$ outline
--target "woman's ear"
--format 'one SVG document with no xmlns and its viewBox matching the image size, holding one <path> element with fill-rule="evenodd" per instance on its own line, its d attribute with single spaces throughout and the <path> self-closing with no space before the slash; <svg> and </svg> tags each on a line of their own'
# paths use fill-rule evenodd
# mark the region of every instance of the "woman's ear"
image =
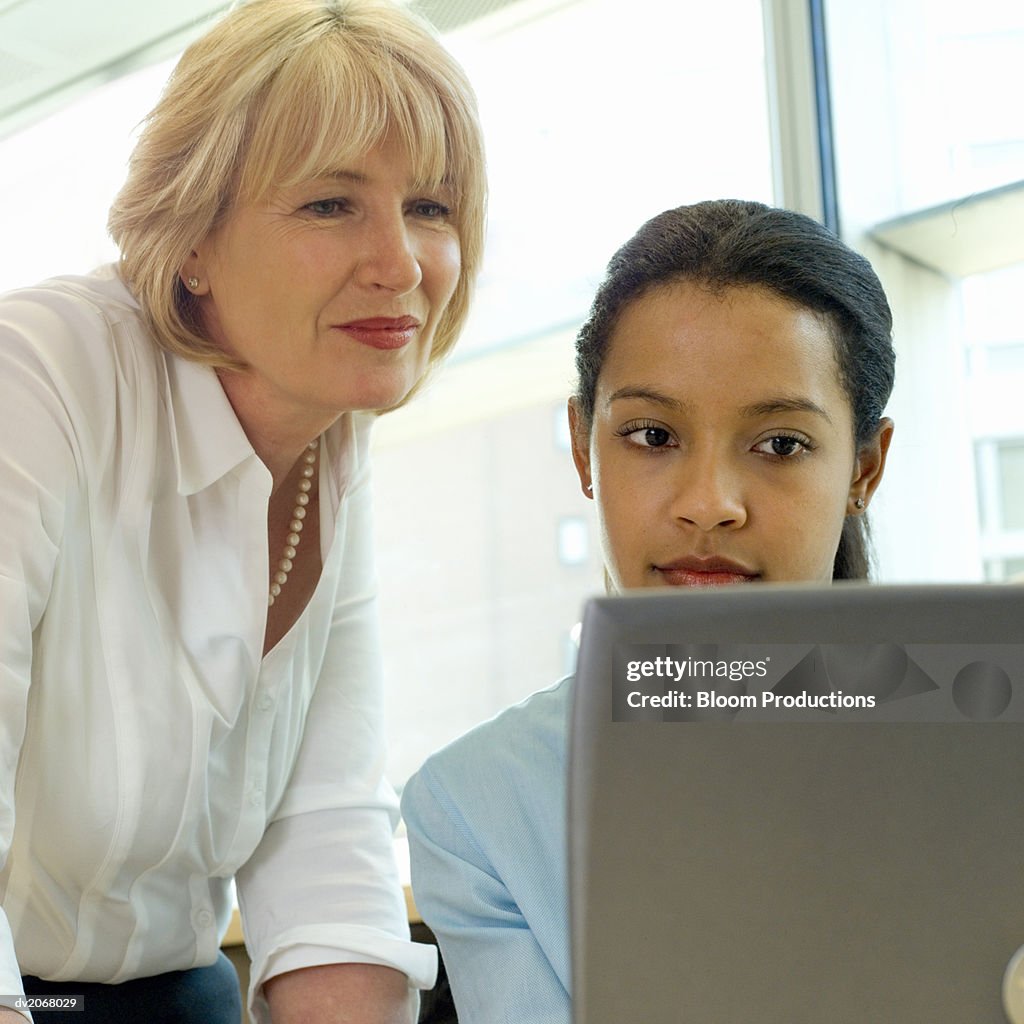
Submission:
<svg viewBox="0 0 1024 1024">
<path fill-rule="evenodd" d="M 893 421 L 887 417 L 883 417 L 875 434 L 870 440 L 858 449 L 855 460 L 853 477 L 849 494 L 849 503 L 855 511 L 862 512 L 868 505 L 883 476 L 886 460 L 894 429 Z"/>
<path fill-rule="evenodd" d="M 567 405 L 567 411 L 569 424 L 572 455 L 583 492 L 587 498 L 593 498 L 593 483 L 591 474 L 590 455 L 590 435 L 589 424 L 585 425 L 576 398 L 570 398 Z"/>
<path fill-rule="evenodd" d="M 178 275 L 188 291 L 195 295 L 204 295 L 210 292 L 210 283 L 203 258 L 197 250 L 193 249 L 182 265 Z"/>
</svg>

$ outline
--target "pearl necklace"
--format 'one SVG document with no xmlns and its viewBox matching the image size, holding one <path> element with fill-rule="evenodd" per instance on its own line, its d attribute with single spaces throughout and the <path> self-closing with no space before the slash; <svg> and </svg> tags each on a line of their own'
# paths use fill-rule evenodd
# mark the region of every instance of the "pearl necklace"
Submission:
<svg viewBox="0 0 1024 1024">
<path fill-rule="evenodd" d="M 304 454 L 298 493 L 296 497 L 289 529 L 283 554 L 273 575 L 269 590 L 268 606 L 272 606 L 279 595 L 293 567 L 293 563 L 300 540 L 309 501 L 309 495 L 315 470 L 319 440 L 314 440 L 308 446 Z"/>
</svg>

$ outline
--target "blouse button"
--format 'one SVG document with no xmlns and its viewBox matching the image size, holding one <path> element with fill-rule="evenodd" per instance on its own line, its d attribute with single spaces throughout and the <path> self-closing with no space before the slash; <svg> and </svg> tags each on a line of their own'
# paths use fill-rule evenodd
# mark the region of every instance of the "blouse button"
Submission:
<svg viewBox="0 0 1024 1024">
<path fill-rule="evenodd" d="M 205 929 L 211 927 L 214 922 L 214 916 L 211 911 L 204 909 L 196 911 L 194 919 L 195 924 L 198 928 Z"/>
</svg>

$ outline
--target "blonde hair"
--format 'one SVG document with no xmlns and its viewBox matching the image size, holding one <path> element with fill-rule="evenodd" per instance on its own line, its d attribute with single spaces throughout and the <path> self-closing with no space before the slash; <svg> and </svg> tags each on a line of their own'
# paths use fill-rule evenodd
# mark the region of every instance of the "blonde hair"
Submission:
<svg viewBox="0 0 1024 1024">
<path fill-rule="evenodd" d="M 183 54 L 160 100 L 148 118 L 130 162 L 127 180 L 111 209 L 107 227 L 121 252 L 120 273 L 138 300 L 157 342 L 177 355 L 219 367 L 240 367 L 202 334 L 196 301 L 180 280 L 181 267 L 189 255 L 239 202 L 258 201 L 269 193 L 333 171 L 392 136 L 408 151 L 417 181 L 444 183 L 454 194 L 453 212 L 461 246 L 461 270 L 456 289 L 436 332 L 430 357 L 432 367 L 452 348 L 466 319 L 473 285 L 482 259 L 486 194 L 483 147 L 474 94 L 462 71 L 424 22 L 387 0 L 253 0 L 236 7 Z"/>
</svg>

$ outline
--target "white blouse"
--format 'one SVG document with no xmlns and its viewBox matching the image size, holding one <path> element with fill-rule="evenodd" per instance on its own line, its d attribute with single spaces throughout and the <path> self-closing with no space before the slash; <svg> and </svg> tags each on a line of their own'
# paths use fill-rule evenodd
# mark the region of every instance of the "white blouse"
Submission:
<svg viewBox="0 0 1024 1024">
<path fill-rule="evenodd" d="M 259 986 L 283 971 L 335 962 L 381 963 L 405 972 L 417 988 L 434 983 L 433 949 L 411 943 L 392 850 L 396 802 L 385 777 L 367 454 L 370 417 L 346 415 L 324 436 L 320 472 L 322 577 L 305 612 L 271 652 L 261 656 L 268 602 L 267 510 L 272 478 L 246 438 L 212 369 L 168 355 L 155 345 L 130 294 L 110 268 L 89 277 L 59 279 L 0 298 L 0 897 L 0 994 L 21 992 L 20 974 L 110 983 L 213 963 L 231 912 L 230 881 L 235 878 L 252 967 L 250 999 L 257 1021 L 269 1020 Z"/>
</svg>

